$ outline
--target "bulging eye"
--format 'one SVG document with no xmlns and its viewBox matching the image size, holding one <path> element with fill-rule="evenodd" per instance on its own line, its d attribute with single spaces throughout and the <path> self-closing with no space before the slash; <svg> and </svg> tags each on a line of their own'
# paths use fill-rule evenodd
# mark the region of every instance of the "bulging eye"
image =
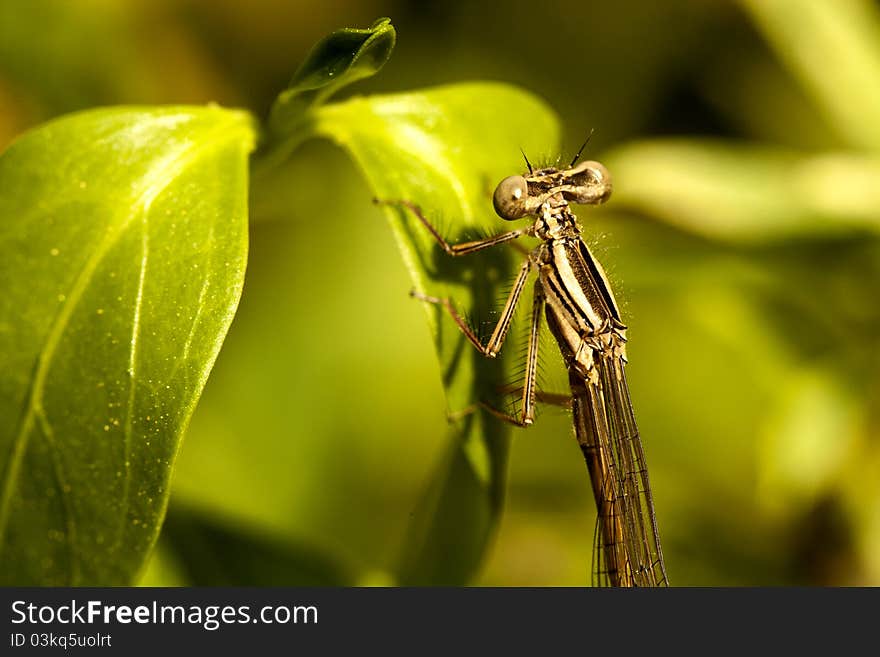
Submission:
<svg viewBox="0 0 880 657">
<path fill-rule="evenodd" d="M 496 188 L 493 198 L 494 209 L 501 219 L 512 220 L 522 218 L 528 214 L 526 203 L 528 196 L 528 184 L 523 176 L 510 176 L 501 181 Z"/>
<path fill-rule="evenodd" d="M 604 165 L 595 161 L 583 161 L 568 172 L 567 177 L 572 185 L 578 186 L 610 184 L 611 180 L 610 174 Z"/>
</svg>

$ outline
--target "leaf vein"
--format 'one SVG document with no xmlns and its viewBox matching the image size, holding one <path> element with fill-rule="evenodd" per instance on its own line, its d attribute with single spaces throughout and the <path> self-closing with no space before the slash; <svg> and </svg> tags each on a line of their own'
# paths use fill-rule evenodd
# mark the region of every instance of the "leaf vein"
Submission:
<svg viewBox="0 0 880 657">
<path fill-rule="evenodd" d="M 67 494 L 70 489 L 70 485 L 63 466 L 60 453 L 57 447 L 53 430 L 43 408 L 39 407 L 35 412 L 38 424 L 50 448 L 54 476 L 56 481 L 64 513 L 66 533 L 65 540 L 70 562 L 70 576 L 67 585 L 75 585 L 78 580 L 79 570 L 79 562 L 76 550 L 76 538 L 77 532 L 74 512 Z"/>
<path fill-rule="evenodd" d="M 149 254 L 149 235 L 147 217 L 150 206 L 146 206 L 142 215 L 142 230 L 140 266 L 137 292 L 132 322 L 132 336 L 130 342 L 130 352 L 128 373 L 129 379 L 129 386 L 124 427 L 124 467 L 125 477 L 123 495 L 120 507 L 121 511 L 119 528 L 117 534 L 116 543 L 120 543 L 124 534 L 130 501 L 130 495 L 133 419 L 133 411 L 136 394 L 137 374 L 137 361 L 138 345 L 140 337 L 141 313 L 143 302 L 143 294 Z"/>
<path fill-rule="evenodd" d="M 28 390 L 26 405 L 3 474 L 2 488 L 0 488 L 0 559 L 6 544 L 5 536 L 11 512 L 11 504 L 20 470 L 36 415 L 42 407 L 42 396 L 56 350 L 75 310 L 89 285 L 95 272 L 113 247 L 139 215 L 147 222 L 147 214 L 153 202 L 177 177 L 190 164 L 202 154 L 209 151 L 224 141 L 237 138 L 235 131 L 231 131 L 226 123 L 222 123 L 197 142 L 187 141 L 164 158 L 160 158 L 143 178 L 143 182 L 130 207 L 129 212 L 118 220 L 88 258 L 77 276 L 71 289 L 49 329 L 44 345 L 37 356 L 35 371 Z"/>
</svg>

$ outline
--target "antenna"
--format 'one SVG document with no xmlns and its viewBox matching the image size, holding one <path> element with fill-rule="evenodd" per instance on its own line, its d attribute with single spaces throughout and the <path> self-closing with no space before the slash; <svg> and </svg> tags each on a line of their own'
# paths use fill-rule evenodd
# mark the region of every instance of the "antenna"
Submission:
<svg viewBox="0 0 880 657">
<path fill-rule="evenodd" d="M 525 153 L 521 147 L 520 150 L 524 158 L 528 168 L 530 174 L 532 174 L 533 173 L 533 169 Z"/>
<path fill-rule="evenodd" d="M 594 133 L 594 129 L 591 129 L 590 133 L 570 163 L 569 168 L 573 167 L 580 157 L 582 153 L 592 137 Z"/>
</svg>

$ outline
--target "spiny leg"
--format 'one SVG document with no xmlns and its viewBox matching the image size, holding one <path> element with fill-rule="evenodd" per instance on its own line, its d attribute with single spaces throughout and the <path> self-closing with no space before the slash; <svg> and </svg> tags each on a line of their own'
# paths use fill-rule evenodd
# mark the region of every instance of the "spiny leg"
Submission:
<svg viewBox="0 0 880 657">
<path fill-rule="evenodd" d="M 373 199 L 376 204 L 402 207 L 407 209 L 414 214 L 446 253 L 452 256 L 459 256 L 466 255 L 507 242 L 529 233 L 529 229 L 521 229 L 499 234 L 485 239 L 457 244 L 449 244 L 442 236 L 433 225 L 423 214 L 419 206 L 407 200 L 395 200 Z"/>
<path fill-rule="evenodd" d="M 532 266 L 532 260 L 529 256 L 523 263 L 488 343 L 484 346 L 478 337 L 456 310 L 450 299 L 435 297 L 412 291 L 410 296 L 444 307 L 458 327 L 472 345 L 485 356 L 494 358 L 500 350 L 507 335 L 514 312 Z M 523 410 L 519 418 L 501 411 L 484 402 L 464 410 L 458 416 L 466 415 L 480 406 L 501 419 L 520 426 L 527 426 L 533 422 L 535 393 L 534 389 L 540 316 L 543 311 L 544 297 L 537 284 L 530 337 L 526 379 L 523 390 Z M 374 199 L 374 203 L 403 207 L 414 214 L 446 253 L 452 256 L 466 255 L 507 242 L 529 233 L 529 229 L 514 230 L 482 240 L 450 245 L 425 216 L 418 205 L 406 200 L 392 200 Z M 530 256 L 530 251 L 521 247 L 520 251 Z"/>
<path fill-rule="evenodd" d="M 563 408 L 570 408 L 572 396 L 570 392 L 561 393 L 544 391 L 536 389 L 534 395 L 536 402 Z M 510 384 L 498 387 L 498 392 L 505 394 L 520 392 L 521 388 L 518 384 Z"/>
<path fill-rule="evenodd" d="M 524 424 L 532 424 L 534 417 L 535 384 L 537 373 L 537 364 L 540 333 L 540 324 L 545 305 L 545 301 L 540 280 L 536 280 L 534 288 L 534 296 L 532 316 L 530 326 L 525 379 L 522 398 L 522 419 Z"/>
<path fill-rule="evenodd" d="M 534 420 L 535 383 L 537 364 L 540 324 L 545 302 L 539 280 L 536 282 L 532 315 L 529 336 L 525 379 L 522 391 L 522 411 L 518 417 L 495 408 L 482 400 L 479 405 L 500 419 L 518 426 L 529 426 Z M 482 353 L 489 357 L 494 357 L 498 352 L 506 336 L 512 316 L 531 267 L 531 261 L 527 260 L 523 265 L 508 299 L 501 317 L 488 343 L 484 346 L 468 325 L 455 310 L 450 300 L 432 297 L 415 292 L 410 293 L 415 297 L 425 301 L 443 306 L 451 316 L 467 339 Z M 471 408 L 465 412 L 475 410 Z"/>
<path fill-rule="evenodd" d="M 500 410 L 485 402 L 480 402 L 468 406 L 458 411 L 448 414 L 449 421 L 457 421 L 469 415 L 478 409 L 483 408 L 495 416 L 507 422 L 520 426 L 524 426 L 521 419 L 512 414 Z M 554 393 L 534 390 L 534 399 L 536 403 L 545 404 L 570 409 L 572 398 L 570 393 Z M 522 389 L 519 385 L 500 386 L 499 392 L 506 393 L 518 392 Z"/>
<path fill-rule="evenodd" d="M 523 427 L 531 425 L 534 419 L 534 406 L 536 395 L 535 387 L 540 331 L 540 322 L 544 309 L 545 301 L 540 281 L 537 281 L 535 285 L 534 299 L 530 327 L 525 376 L 522 391 L 521 404 L 521 411 L 519 416 L 501 411 L 482 401 L 480 405 L 493 415 L 506 422 Z"/>
<path fill-rule="evenodd" d="M 430 296 L 414 291 L 410 293 L 415 298 L 444 307 L 468 340 L 476 349 L 488 357 L 494 358 L 499 352 L 508 332 L 512 318 L 532 265 L 531 260 L 527 259 L 523 264 L 508 297 L 501 315 L 487 344 L 483 345 L 478 337 L 467 323 L 455 309 L 450 299 Z"/>
</svg>

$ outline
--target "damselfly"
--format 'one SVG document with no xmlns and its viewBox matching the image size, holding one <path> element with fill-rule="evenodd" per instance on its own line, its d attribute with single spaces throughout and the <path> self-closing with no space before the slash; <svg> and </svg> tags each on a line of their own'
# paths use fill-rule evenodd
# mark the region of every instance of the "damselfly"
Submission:
<svg viewBox="0 0 880 657">
<path fill-rule="evenodd" d="M 414 293 L 420 299 L 443 306 L 466 337 L 485 357 L 496 357 L 505 339 L 516 307 L 531 272 L 537 271 L 520 411 L 514 416 L 483 404 L 492 414 L 520 426 L 532 425 L 536 401 L 560 402 L 559 395 L 541 395 L 535 384 L 542 314 L 559 346 L 568 372 L 571 395 L 562 397 L 573 413 L 575 434 L 587 464 L 597 507 L 597 522 L 594 537 L 594 584 L 617 586 L 665 586 L 668 582 L 661 549 L 644 453 L 634 417 L 624 370 L 626 361 L 626 327 L 604 271 L 581 238 L 579 224 L 568 203 L 594 205 L 604 203 L 613 191 L 610 175 L 602 163 L 591 161 L 578 162 L 580 150 L 568 167 L 534 170 L 526 158 L 528 174 L 507 177 L 498 184 L 493 200 L 496 213 L 505 221 L 534 217 L 530 226 L 477 241 L 450 245 L 414 203 L 407 201 L 382 201 L 411 211 L 450 257 L 471 254 L 527 235 L 541 240 L 524 261 L 491 336 L 485 345 L 448 300 Z"/>
</svg>

